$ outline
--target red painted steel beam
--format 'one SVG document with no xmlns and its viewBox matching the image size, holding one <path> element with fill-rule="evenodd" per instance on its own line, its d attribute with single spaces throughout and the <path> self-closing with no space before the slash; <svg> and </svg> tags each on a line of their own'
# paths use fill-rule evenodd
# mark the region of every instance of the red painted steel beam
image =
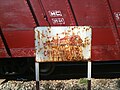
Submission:
<svg viewBox="0 0 120 90">
<path fill-rule="evenodd" d="M 0 35 L 4 45 L 8 55 L 11 57 L 12 57 L 12 55 L 9 47 L 7 42 L 6 41 L 6 40 L 2 31 L 2 28 L 0 26 Z"/>
<path fill-rule="evenodd" d="M 107 0 L 101 0 L 103 1 L 97 0 L 70 0 L 70 4 L 67 0 L 30 0 L 33 9 L 40 25 L 41 26 L 50 26 L 48 25 L 55 26 L 72 26 L 77 25 L 75 19 L 76 18 L 78 25 L 81 26 L 85 25 L 86 26 L 91 26 L 93 30 L 92 45 L 92 59 L 93 61 L 97 61 L 120 60 L 120 48 L 119 50 L 120 44 L 120 39 L 119 41 L 120 35 L 120 8 L 118 8 L 120 4 L 120 0 L 109 0 L 109 5 L 110 3 L 111 11 L 110 9 Z M 5 38 L 7 42 L 13 57 L 34 57 L 34 28 L 36 25 L 35 21 L 26 1 L 27 0 L 0 0 L 0 24 L 2 28 L 4 35 Z M 3 43 L 1 39 L 0 44 L 0 49 L 3 53 L 2 56 L 0 54 L 0 58 L 1 57 L 8 57 L 3 46 Z M 47 20 L 46 22 L 46 15 L 47 17 L 48 22 Z M 116 28 L 115 26 L 116 23 Z"/>
</svg>

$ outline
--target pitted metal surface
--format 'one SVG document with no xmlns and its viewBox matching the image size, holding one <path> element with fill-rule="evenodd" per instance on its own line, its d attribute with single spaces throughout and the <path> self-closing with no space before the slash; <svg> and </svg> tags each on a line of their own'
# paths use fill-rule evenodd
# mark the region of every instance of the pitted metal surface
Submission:
<svg viewBox="0 0 120 90">
<path fill-rule="evenodd" d="M 56 26 L 57 27 L 39 27 L 35 28 L 35 41 L 36 57 L 36 61 L 41 62 L 49 62 L 66 61 L 74 61 L 87 60 L 91 59 L 91 28 L 88 26 L 65 26 L 60 27 Z"/>
</svg>

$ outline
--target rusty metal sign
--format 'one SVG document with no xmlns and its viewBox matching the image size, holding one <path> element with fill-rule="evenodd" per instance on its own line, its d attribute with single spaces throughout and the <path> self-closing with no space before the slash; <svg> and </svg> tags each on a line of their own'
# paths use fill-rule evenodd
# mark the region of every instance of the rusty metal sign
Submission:
<svg viewBox="0 0 120 90">
<path fill-rule="evenodd" d="M 49 27 L 39 27 L 35 28 L 35 43 L 36 57 L 36 61 L 39 62 L 51 62 L 68 61 L 79 61 L 90 60 L 91 58 L 91 28 L 88 26 L 53 26 Z"/>
</svg>

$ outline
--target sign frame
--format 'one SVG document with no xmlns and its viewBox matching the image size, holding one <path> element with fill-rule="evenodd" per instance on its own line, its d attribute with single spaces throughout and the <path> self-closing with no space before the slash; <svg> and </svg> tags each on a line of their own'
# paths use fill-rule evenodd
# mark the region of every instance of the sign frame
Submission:
<svg viewBox="0 0 120 90">
<path fill-rule="evenodd" d="M 36 62 L 53 62 L 70 61 L 86 61 L 91 59 L 91 42 L 92 38 L 91 37 L 92 35 L 90 26 L 48 26 L 44 27 L 36 27 L 35 30 L 35 42 Z"/>
<path fill-rule="evenodd" d="M 35 67 L 36 83 L 36 90 L 38 90 L 40 89 L 39 84 L 40 86 L 39 82 L 40 78 L 39 77 L 39 63 L 42 62 L 55 62 L 72 61 L 86 61 L 88 62 L 87 71 L 88 86 L 88 90 L 91 90 L 91 71 L 92 67 L 91 56 L 91 51 L 92 35 L 92 28 L 89 26 L 47 26 L 43 27 L 36 27 L 34 31 L 35 31 L 35 52 L 36 56 L 35 61 Z M 79 58 L 79 60 L 73 59 L 73 57 L 69 60 L 65 58 L 65 60 L 59 60 L 58 56 L 57 59 L 55 60 L 48 60 L 48 58 L 54 59 L 53 57 L 51 58 L 51 57 L 49 58 L 49 55 L 45 55 L 44 50 L 48 49 L 48 51 L 56 48 L 49 48 L 52 47 L 56 47 L 57 45 L 57 49 L 58 48 L 62 46 L 63 47 L 63 51 L 65 51 L 66 47 L 65 49 L 66 46 L 70 48 L 70 49 L 67 49 L 71 52 L 73 52 L 73 55 L 76 55 L 76 52 L 74 52 L 75 48 L 76 48 L 82 52 L 80 55 L 81 56 L 83 57 Z M 65 35 L 60 36 L 58 35 L 62 33 L 67 34 Z M 54 42 L 57 41 L 57 43 L 53 43 L 53 40 Z M 60 51 L 58 50 L 59 53 L 61 52 L 61 48 Z M 55 28 L 57 29 L 56 31 L 54 30 Z M 75 43 L 70 43 L 71 41 Z M 55 34 L 51 34 L 51 32 L 53 33 Z M 65 42 L 61 42 L 61 40 L 63 41 Z M 47 58 L 47 60 L 43 60 L 45 59 Z M 57 55 L 59 56 L 59 54 L 58 53 Z M 71 50 L 72 47 L 73 50 Z M 78 57 L 80 56 L 75 56 Z M 45 33 L 46 31 L 46 35 Z M 56 37 L 55 35 L 56 33 Z M 52 39 L 54 38 L 54 40 Z M 49 44 L 48 42 L 49 40 Z M 60 31 L 57 31 L 58 30 Z M 79 49 L 80 48 L 82 49 Z"/>
</svg>

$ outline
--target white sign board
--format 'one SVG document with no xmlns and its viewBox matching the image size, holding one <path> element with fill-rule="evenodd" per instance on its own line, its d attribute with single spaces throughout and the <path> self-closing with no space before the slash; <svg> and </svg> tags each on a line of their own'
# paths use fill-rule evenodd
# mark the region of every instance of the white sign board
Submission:
<svg viewBox="0 0 120 90">
<path fill-rule="evenodd" d="M 91 28 L 88 26 L 50 26 L 48 27 L 46 26 L 42 27 L 36 27 L 35 30 L 35 42 L 36 58 L 36 62 L 52 62 L 69 61 L 73 61 L 90 60 L 91 58 L 91 37 L 92 33 L 91 32 Z"/>
</svg>

